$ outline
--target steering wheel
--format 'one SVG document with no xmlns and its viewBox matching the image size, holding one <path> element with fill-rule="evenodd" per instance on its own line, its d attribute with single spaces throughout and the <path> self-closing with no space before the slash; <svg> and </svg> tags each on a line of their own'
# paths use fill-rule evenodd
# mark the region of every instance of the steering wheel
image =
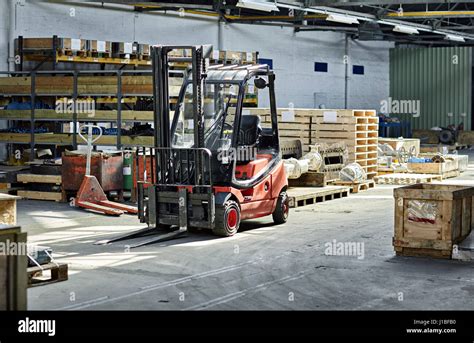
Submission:
<svg viewBox="0 0 474 343">
<path fill-rule="evenodd" d="M 233 125 L 225 122 L 223 123 L 222 132 L 222 137 L 226 137 L 227 135 L 232 134 L 234 127 L 233 129 Z"/>
<path fill-rule="evenodd" d="M 176 153 L 175 153 L 172 159 L 175 163 L 175 165 L 170 167 L 172 167 L 167 177 L 170 178 L 170 173 L 174 173 L 175 181 L 179 179 L 181 175 L 181 172 L 183 172 L 183 180 L 181 180 L 184 184 L 189 183 L 189 184 L 194 180 L 195 166 L 194 160 L 188 160 L 187 163 L 183 163 L 183 161 L 178 157 L 180 156 Z"/>
</svg>

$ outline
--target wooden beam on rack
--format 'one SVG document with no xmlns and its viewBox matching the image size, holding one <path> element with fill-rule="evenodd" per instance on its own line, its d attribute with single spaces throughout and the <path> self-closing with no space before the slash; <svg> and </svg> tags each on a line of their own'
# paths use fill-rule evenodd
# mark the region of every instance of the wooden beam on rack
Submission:
<svg viewBox="0 0 474 343">
<path fill-rule="evenodd" d="M 71 145 L 72 143 L 72 134 L 56 133 L 43 133 L 39 134 L 35 134 L 35 143 L 38 144 Z M 28 144 L 30 141 L 30 133 L 0 133 L 0 142 L 5 143 L 11 143 Z M 153 136 L 138 136 L 134 137 L 128 136 L 122 136 L 122 145 L 127 146 L 153 146 Z M 116 136 L 110 135 L 108 136 L 103 136 L 95 142 L 95 145 L 114 146 L 116 145 Z"/>
</svg>

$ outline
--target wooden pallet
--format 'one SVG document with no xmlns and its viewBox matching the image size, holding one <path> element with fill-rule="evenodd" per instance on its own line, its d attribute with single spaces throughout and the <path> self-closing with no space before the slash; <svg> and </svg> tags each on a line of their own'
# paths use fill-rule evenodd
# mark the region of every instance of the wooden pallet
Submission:
<svg viewBox="0 0 474 343">
<path fill-rule="evenodd" d="M 358 193 L 361 191 L 367 190 L 370 188 L 374 188 L 375 186 L 375 181 L 372 180 L 360 181 L 353 182 L 349 181 L 336 180 L 332 182 L 332 184 L 340 186 L 345 186 L 350 187 L 350 192 L 353 193 Z"/>
<path fill-rule="evenodd" d="M 85 50 L 80 50 L 62 49 L 58 49 L 58 54 L 60 55 L 69 56 L 73 56 L 86 57 L 88 54 L 89 53 Z"/>
<path fill-rule="evenodd" d="M 455 177 L 460 176 L 460 171 L 458 170 L 451 170 L 453 171 L 448 171 L 441 174 L 440 174 L 443 180 L 444 179 L 451 178 Z"/>
<path fill-rule="evenodd" d="M 63 194 L 60 192 L 48 192 L 38 191 L 22 190 L 17 191 L 17 195 L 23 198 L 29 199 L 32 200 L 46 200 L 59 202 L 63 201 Z"/>
<path fill-rule="evenodd" d="M 18 174 L 17 177 L 17 181 L 23 183 L 39 183 L 54 184 L 59 185 L 62 183 L 62 179 L 61 175 L 52 175 L 30 174 Z"/>
<path fill-rule="evenodd" d="M 68 265 L 64 263 L 59 263 L 57 264 L 52 262 L 44 265 L 31 267 L 27 269 L 28 281 L 28 287 L 34 287 L 68 280 Z M 44 272 L 49 270 L 50 276 L 45 278 Z"/>
<path fill-rule="evenodd" d="M 302 175 L 297 179 L 288 179 L 289 187 L 323 187 L 328 185 L 328 182 L 326 178 L 326 174 L 325 173 L 317 172 L 309 172 Z"/>
<path fill-rule="evenodd" d="M 17 182 L 25 184 L 48 184 L 60 186 L 62 183 L 62 175 L 30 174 L 17 174 Z M 61 201 L 66 201 L 66 196 L 65 192 L 61 188 L 61 192 L 57 192 L 39 191 L 32 189 L 17 191 L 17 195 L 21 196 L 28 199 L 40 200 Z"/>
<path fill-rule="evenodd" d="M 443 179 L 441 175 L 431 174 L 423 174 L 401 173 L 391 173 L 393 174 L 380 175 L 374 177 L 374 181 L 378 184 L 397 185 L 407 185 L 419 183 L 428 183 L 436 180 L 441 181 Z"/>
<path fill-rule="evenodd" d="M 341 186 L 327 186 L 322 188 L 304 187 L 292 187 L 288 188 L 287 192 L 289 199 L 289 204 L 290 208 L 294 208 L 318 203 L 330 200 L 342 198 L 348 196 L 350 192 L 350 188 Z"/>
<path fill-rule="evenodd" d="M 112 54 L 109 50 L 109 52 L 102 52 L 92 51 L 88 51 L 88 56 L 94 58 L 112 58 Z"/>
</svg>

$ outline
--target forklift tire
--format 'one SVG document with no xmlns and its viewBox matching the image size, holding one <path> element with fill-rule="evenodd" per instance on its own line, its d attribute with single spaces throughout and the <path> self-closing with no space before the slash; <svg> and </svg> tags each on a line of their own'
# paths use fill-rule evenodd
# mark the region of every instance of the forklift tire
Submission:
<svg viewBox="0 0 474 343">
<path fill-rule="evenodd" d="M 238 231 L 240 224 L 240 208 L 237 202 L 232 200 L 228 200 L 221 206 L 216 206 L 215 215 L 215 227 L 213 228 L 213 232 L 215 235 L 227 237 L 233 236 Z"/>
<path fill-rule="evenodd" d="M 282 191 L 279 195 L 276 207 L 272 215 L 275 224 L 281 224 L 286 223 L 287 219 L 288 219 L 289 209 L 289 199 L 287 194 L 286 191 Z"/>
</svg>

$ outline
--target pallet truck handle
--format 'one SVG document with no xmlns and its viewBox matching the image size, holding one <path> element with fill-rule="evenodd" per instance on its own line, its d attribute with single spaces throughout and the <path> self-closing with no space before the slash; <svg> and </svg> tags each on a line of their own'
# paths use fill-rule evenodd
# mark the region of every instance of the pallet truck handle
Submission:
<svg viewBox="0 0 474 343">
<path fill-rule="evenodd" d="M 82 125 L 78 131 L 78 134 L 87 144 L 90 138 L 91 143 L 93 143 L 99 139 L 100 139 L 103 134 L 103 131 L 101 127 L 96 125 L 90 124 L 84 124 L 86 125 Z M 93 128 L 97 128 L 99 129 L 99 133 L 97 137 L 94 139 L 92 139 L 92 130 Z M 88 134 L 87 138 L 82 135 L 81 132 L 83 128 L 88 128 Z"/>
<path fill-rule="evenodd" d="M 90 175 L 91 164 L 92 148 L 92 144 L 96 141 L 101 138 L 103 132 L 101 127 L 96 125 L 90 124 L 86 124 L 82 126 L 81 126 L 79 131 L 78 129 L 78 131 L 79 136 L 87 143 L 87 154 L 86 167 L 86 171 L 85 175 L 88 176 Z M 98 136 L 94 139 L 93 138 L 93 128 L 98 128 L 99 132 Z M 84 128 L 87 128 L 88 130 L 87 138 L 83 136 L 81 132 Z"/>
</svg>

